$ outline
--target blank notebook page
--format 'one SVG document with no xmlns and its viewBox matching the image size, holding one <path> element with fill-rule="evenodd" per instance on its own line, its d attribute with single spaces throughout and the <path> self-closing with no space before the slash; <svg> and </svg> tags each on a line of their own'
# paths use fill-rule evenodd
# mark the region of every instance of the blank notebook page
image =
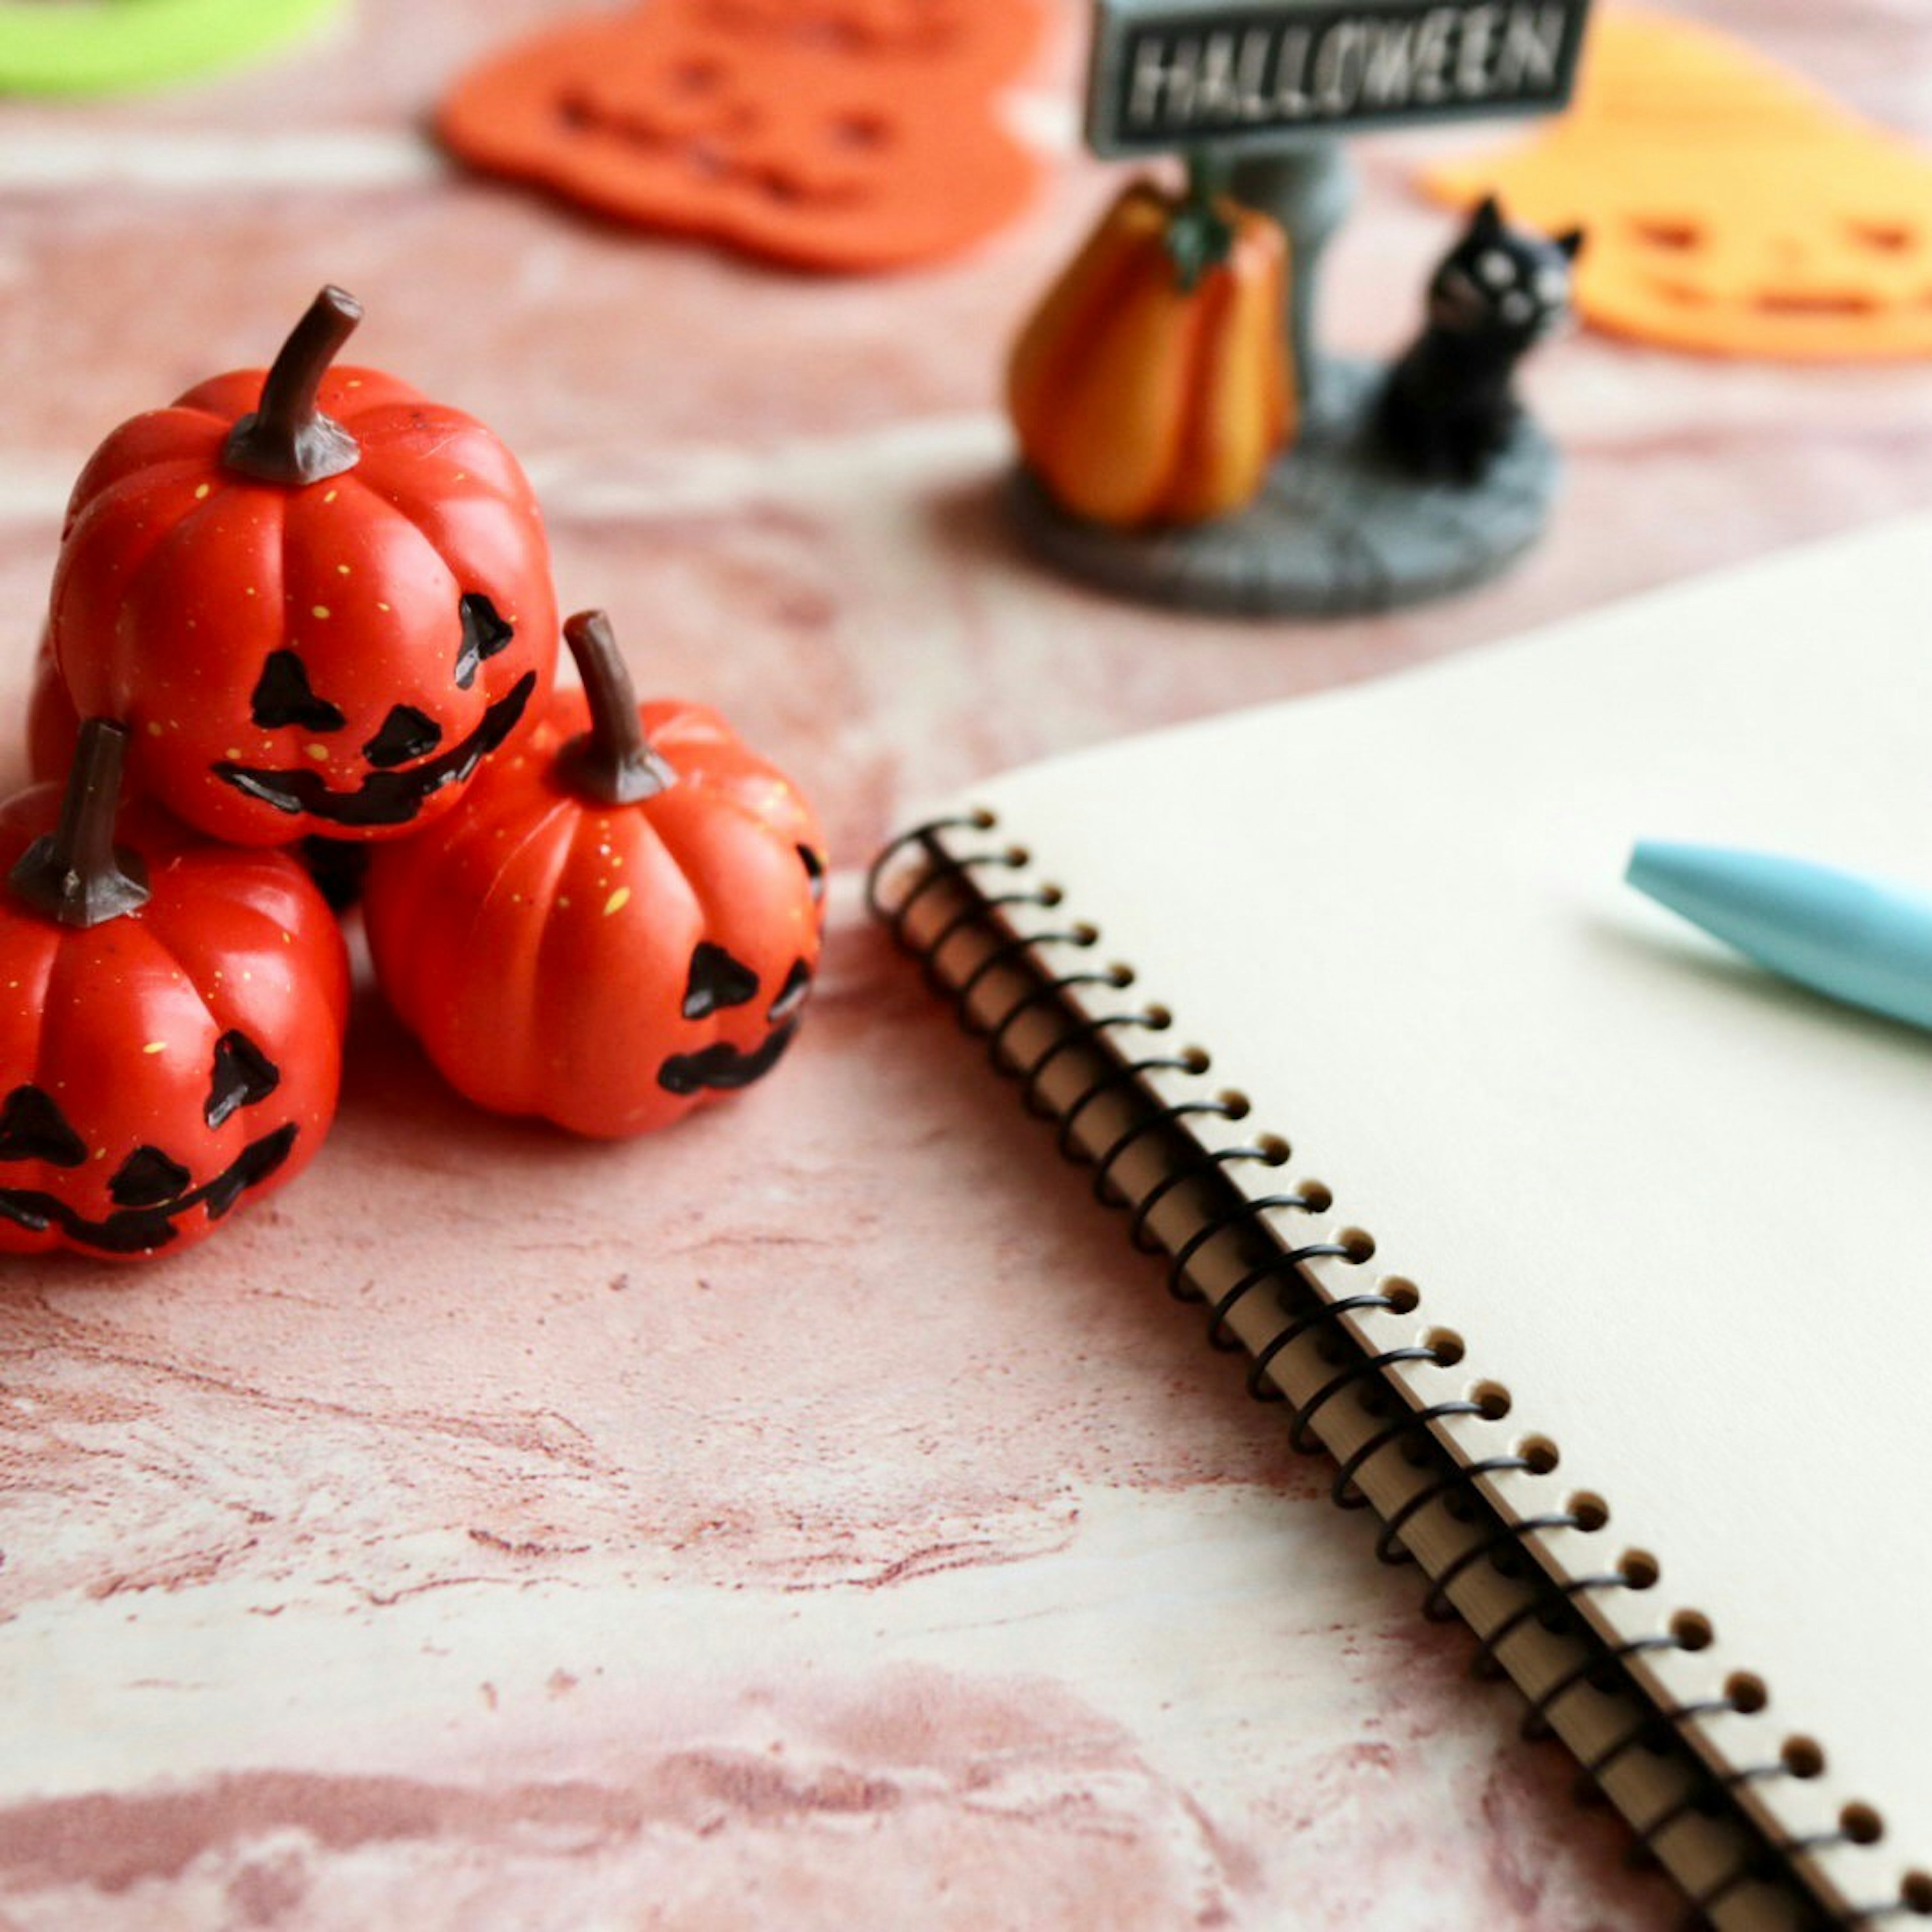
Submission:
<svg viewBox="0 0 1932 1932">
<path fill-rule="evenodd" d="M 1932 524 L 1914 520 L 1652 597 L 1429 670 L 1051 761 L 974 788 L 1114 958 L 1215 1062 L 1210 1078 L 1250 1098 L 1252 1126 L 1292 1142 L 1294 1173 L 1334 1190 L 1330 1226 L 1372 1234 L 1373 1262 L 1321 1276 L 1337 1293 L 1400 1276 L 1421 1290 L 1414 1316 L 1370 1315 L 1362 1331 L 1383 1348 L 1446 1328 L 1466 1346 L 1460 1366 L 1413 1372 L 1419 1400 L 1502 1383 L 1512 1411 L 1459 1437 L 1467 1453 L 1492 1454 L 1538 1436 L 1561 1452 L 1552 1474 L 1500 1478 L 1499 1499 L 1522 1515 L 1600 1497 L 1611 1519 L 1594 1537 L 1561 1532 L 1549 1546 L 1557 1564 L 1580 1572 L 1641 1550 L 1662 1566 L 1654 1589 L 1618 1593 L 1601 1615 L 1616 1635 L 1714 1630 L 1706 1648 L 1667 1655 L 1649 1676 L 1660 1695 L 1685 1703 L 1761 1679 L 1769 1707 L 1716 1720 L 1705 1739 L 1726 1762 L 1764 1762 L 1795 1738 L 1823 1747 L 1826 1774 L 1761 1787 L 1780 1833 L 1834 1832 L 1853 1804 L 1882 1815 L 1882 1843 L 1831 1863 L 1868 1900 L 1932 1865 L 1932 1036 L 1843 1009 L 1744 964 L 1620 882 L 1632 842 L 1645 836 L 1772 848 L 1932 886 Z"/>
</svg>

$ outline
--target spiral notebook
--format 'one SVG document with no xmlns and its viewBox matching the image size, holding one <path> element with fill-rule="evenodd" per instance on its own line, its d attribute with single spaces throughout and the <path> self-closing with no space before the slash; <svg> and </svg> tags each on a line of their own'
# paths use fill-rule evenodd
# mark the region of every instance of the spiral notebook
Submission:
<svg viewBox="0 0 1932 1932">
<path fill-rule="evenodd" d="M 1532 1729 L 1555 1732 L 1715 1924 L 1852 1923 L 1932 1910 L 1932 1037 L 1838 1007 L 1746 966 L 1620 884 L 1631 842 L 1649 836 L 1779 849 L 1932 885 L 1932 521 L 1913 520 L 1700 582 L 1382 682 L 1130 740 L 992 778 L 896 842 L 874 873 L 875 904 L 1036 1114 L 1222 1346 L 1244 1349 L 1250 1391 L 1280 1404 L 1300 1446 L 1330 1454 L 1336 1500 L 1376 1509 L 1378 1553 L 1429 1573 L 1425 1610 L 1470 1623 L 1479 1666 L 1516 1678 Z"/>
</svg>

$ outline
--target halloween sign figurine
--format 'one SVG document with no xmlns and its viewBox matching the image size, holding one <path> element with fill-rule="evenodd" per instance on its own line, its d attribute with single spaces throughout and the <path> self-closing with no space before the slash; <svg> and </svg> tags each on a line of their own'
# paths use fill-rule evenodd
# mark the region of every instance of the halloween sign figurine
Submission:
<svg viewBox="0 0 1932 1932">
<path fill-rule="evenodd" d="M 650 4 L 565 20 L 496 54 L 462 79 L 440 108 L 439 130 L 452 150 L 478 168 L 544 185 L 612 216 L 661 230 L 709 238 L 796 267 L 839 274 L 892 269 L 940 258 L 973 244 L 1013 218 L 1034 193 L 1041 166 L 1001 123 L 997 97 L 1028 64 L 1044 25 L 1040 0 L 650 0 Z"/>
<path fill-rule="evenodd" d="M 1391 454 L 1421 478 L 1479 484 L 1509 442 L 1522 415 L 1513 381 L 1519 364 L 1534 345 L 1561 329 L 1570 316 L 1570 266 L 1585 241 L 1580 229 L 1551 239 L 1507 225 L 1493 197 L 1482 202 L 1466 233 L 1438 266 L 1429 285 L 1426 328 L 1417 342 L 1393 368 L 1382 393 L 1376 421 L 1378 433 Z"/>
<path fill-rule="evenodd" d="M 0 974 L 16 990 L 0 1006 L 0 1254 L 62 1250 L 134 1260 L 202 1241 L 242 1206 L 283 1185 L 308 1163 L 331 1124 L 339 1084 L 348 994 L 348 962 L 334 920 L 299 867 L 280 853 L 229 850 L 144 808 L 118 808 L 125 731 L 99 718 L 83 724 L 67 786 L 37 786 L 0 805 Z"/>
<path fill-rule="evenodd" d="M 241 845 L 281 844 L 310 836 L 372 840 L 406 836 L 451 809 L 476 772 L 543 709 L 554 670 L 555 613 L 547 546 L 536 500 L 513 456 L 483 425 L 376 370 L 334 365 L 362 312 L 352 298 L 332 286 L 320 292 L 269 369 L 220 376 L 113 431 L 88 463 L 72 493 L 53 588 L 50 634 L 61 678 L 80 715 L 114 716 L 129 727 L 130 773 L 140 788 L 203 832 Z"/>
<path fill-rule="evenodd" d="M 584 1136 L 614 1138 L 662 1126 L 769 1073 L 794 1038 L 820 958 L 826 856 L 814 814 L 787 779 L 748 750 L 710 709 L 674 701 L 638 704 L 606 618 L 588 611 L 564 627 L 585 688 L 558 694 L 530 737 L 483 774 L 459 812 L 406 842 L 376 850 L 364 906 L 378 980 L 396 1012 L 452 1085 L 479 1105 L 506 1114 L 542 1116 Z"/>
<path fill-rule="evenodd" d="M 1514 398 L 1503 364 L 1428 347 L 1429 383 L 1411 356 L 1394 389 L 1485 431 L 1479 458 L 1462 461 L 1463 429 L 1448 432 L 1454 455 L 1421 447 L 1436 419 L 1424 409 L 1410 443 L 1390 433 L 1389 378 L 1379 368 L 1323 355 L 1312 327 L 1320 254 L 1348 202 L 1342 134 L 1480 116 L 1549 112 L 1568 100 L 1582 46 L 1588 0 L 1097 0 L 1085 123 L 1088 146 L 1103 158 L 1184 158 L 1190 187 L 1178 198 L 1152 180 L 1130 187 L 1024 328 L 1010 364 L 1007 394 L 1021 457 L 1007 500 L 1022 538 L 1054 566 L 1136 598 L 1240 614 L 1337 615 L 1438 596 L 1492 576 L 1540 536 L 1554 491 L 1555 452 Z"/>
</svg>

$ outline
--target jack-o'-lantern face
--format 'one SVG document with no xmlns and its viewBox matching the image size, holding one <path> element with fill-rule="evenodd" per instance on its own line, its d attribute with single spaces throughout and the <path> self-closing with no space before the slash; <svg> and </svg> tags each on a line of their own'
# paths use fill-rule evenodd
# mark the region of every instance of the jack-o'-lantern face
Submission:
<svg viewBox="0 0 1932 1932">
<path fill-rule="evenodd" d="M 668 48 L 646 70 L 615 76 L 586 72 L 558 98 L 558 121 L 570 134 L 636 166 L 655 162 L 665 172 L 700 177 L 721 206 L 734 200 L 821 212 L 872 198 L 901 130 L 868 90 L 849 85 L 842 94 L 807 98 L 774 95 L 757 65 L 728 41 L 704 51 Z"/>
<path fill-rule="evenodd" d="M 277 1118 L 272 1101 L 282 1081 L 281 1070 L 255 1041 L 238 1028 L 219 1036 L 211 1057 L 197 1118 L 181 1101 L 172 1069 L 164 1070 L 158 1091 L 139 1111 L 152 1124 L 174 1112 L 182 1129 L 164 1146 L 143 1139 L 118 1148 L 104 1146 L 69 1119 L 56 1093 L 32 1082 L 15 1087 L 0 1103 L 0 1219 L 31 1234 L 59 1234 L 69 1246 L 122 1257 L 154 1252 L 178 1240 L 184 1224 L 218 1222 L 248 1192 L 274 1177 L 288 1162 L 301 1131 L 296 1120 Z"/>
<path fill-rule="evenodd" d="M 459 597 L 444 690 L 432 692 L 418 654 L 404 654 L 416 676 L 406 695 L 386 690 L 380 718 L 349 693 L 338 704 L 326 682 L 320 689 L 299 646 L 284 644 L 268 652 L 246 698 L 252 750 L 230 746 L 210 766 L 220 782 L 281 813 L 340 832 L 409 826 L 436 793 L 466 782 L 479 764 L 518 727 L 538 684 L 537 673 L 529 670 L 462 730 L 439 721 L 440 714 L 478 709 L 472 698 L 482 664 L 509 649 L 515 632 L 486 596 L 472 592 Z"/>
<path fill-rule="evenodd" d="M 511 50 L 465 78 L 442 108 L 440 128 L 452 146 L 478 166 L 544 181 L 607 212 L 659 226 L 712 236 L 782 260 L 832 269 L 884 267 L 956 250 L 1011 216 L 1032 184 L 1035 165 L 997 123 L 992 94 L 1027 58 L 1038 28 L 1034 0 L 825 1 L 778 8 L 764 0 L 666 0 L 630 15 L 568 24 Z"/>
<path fill-rule="evenodd" d="M 1782 340 L 1790 353 L 1820 322 L 1889 332 L 1888 323 L 1932 308 L 1932 198 L 1916 212 L 1881 201 L 1851 208 L 1787 207 L 1768 221 L 1746 221 L 1677 196 L 1655 213 L 1629 213 L 1611 246 L 1622 250 L 1624 274 L 1660 309 L 1675 314 L 1687 334 L 1718 326 L 1751 335 L 1764 345 Z"/>
<path fill-rule="evenodd" d="M 1575 107 L 1516 152 L 1432 170 L 1429 185 L 1448 200 L 1471 203 L 1497 192 L 1516 216 L 1551 231 L 1583 225 L 1592 238 L 1576 274 L 1575 296 L 1583 319 L 1603 328 L 1684 349 L 1796 360 L 1878 358 L 1932 353 L 1932 158 L 1735 42 L 1693 23 L 1621 10 L 1604 16 L 1592 30 Z"/>
<path fill-rule="evenodd" d="M 696 1036 L 688 1046 L 665 1037 L 655 1078 L 661 1090 L 679 1101 L 741 1090 L 761 1078 L 776 1066 L 795 1037 L 800 1013 L 812 990 L 822 935 L 818 914 L 800 921 L 778 923 L 770 932 L 748 930 L 745 950 L 757 960 L 742 959 L 710 939 L 699 940 L 692 952 L 677 1016 Z M 823 904 L 824 860 L 811 846 L 796 843 L 792 849 L 805 874 L 805 898 L 814 908 Z M 790 950 L 794 942 L 804 947 L 802 953 Z M 786 896 L 796 900 L 795 886 Z"/>
</svg>

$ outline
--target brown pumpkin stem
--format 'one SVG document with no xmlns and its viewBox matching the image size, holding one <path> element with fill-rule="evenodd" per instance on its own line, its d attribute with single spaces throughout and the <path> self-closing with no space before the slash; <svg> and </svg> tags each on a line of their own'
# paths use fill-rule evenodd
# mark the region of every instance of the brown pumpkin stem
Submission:
<svg viewBox="0 0 1932 1932">
<path fill-rule="evenodd" d="M 224 446 L 222 459 L 227 467 L 261 480 L 298 488 L 320 482 L 351 470 L 360 459 L 360 447 L 345 427 L 319 410 L 316 400 L 321 382 L 363 315 L 360 304 L 345 291 L 332 285 L 323 287 L 285 343 L 266 377 L 259 408 L 237 421 Z"/>
<path fill-rule="evenodd" d="M 28 906 L 63 926 L 86 929 L 138 909 L 150 898 L 146 866 L 137 854 L 115 848 L 113 835 L 120 800 L 126 728 L 110 720 L 95 718 L 82 724 L 57 829 L 29 847 L 9 874 L 14 892 Z"/>
<path fill-rule="evenodd" d="M 1221 212 L 1220 205 L 1231 171 L 1225 158 L 1210 150 L 1196 147 L 1186 153 L 1187 185 L 1186 195 L 1169 221 L 1166 243 L 1181 292 L 1191 294 L 1210 270 L 1223 264 L 1231 254 L 1235 238 L 1234 228 Z"/>
<path fill-rule="evenodd" d="M 564 637 L 581 674 L 591 715 L 592 730 L 565 746 L 560 756 L 563 770 L 578 788 L 602 804 L 632 805 L 657 796 L 676 782 L 677 772 L 644 736 L 632 681 L 605 612 L 590 610 L 571 616 L 563 627 Z"/>
</svg>

